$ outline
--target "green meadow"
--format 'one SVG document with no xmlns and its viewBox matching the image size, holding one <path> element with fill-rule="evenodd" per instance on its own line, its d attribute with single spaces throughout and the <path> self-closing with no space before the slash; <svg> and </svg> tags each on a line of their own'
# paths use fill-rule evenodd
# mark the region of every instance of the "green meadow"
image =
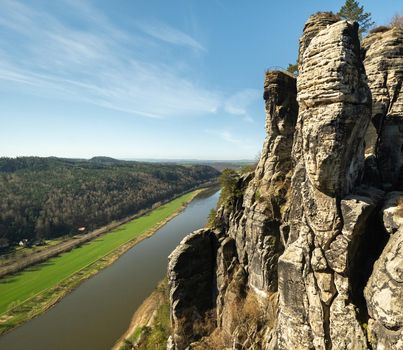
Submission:
<svg viewBox="0 0 403 350">
<path fill-rule="evenodd" d="M 147 233 L 176 212 L 194 196 L 195 192 L 190 192 L 142 216 L 122 225 L 110 232 L 90 242 L 61 255 L 50 259 L 43 263 L 28 268 L 17 274 L 5 277 L 0 280 L 0 315 L 32 298 L 34 296 L 42 293 L 50 288 L 54 287 L 65 279 L 71 276 L 111 253 L 121 246 Z"/>
</svg>

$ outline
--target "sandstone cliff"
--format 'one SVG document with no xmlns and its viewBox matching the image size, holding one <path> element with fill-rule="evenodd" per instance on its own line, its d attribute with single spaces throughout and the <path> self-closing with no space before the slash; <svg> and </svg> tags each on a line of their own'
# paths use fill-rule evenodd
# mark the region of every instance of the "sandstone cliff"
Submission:
<svg viewBox="0 0 403 350">
<path fill-rule="evenodd" d="M 298 79 L 280 71 L 267 72 L 264 85 L 267 135 L 256 170 L 237 179 L 235 195 L 218 209 L 214 227 L 197 231 L 185 238 L 169 258 L 168 276 L 170 285 L 171 316 L 173 331 L 169 347 L 178 350 L 190 347 L 196 349 L 380 349 L 403 349 L 403 193 L 399 192 L 403 178 L 401 173 L 403 136 L 403 31 L 392 29 L 372 34 L 360 46 L 357 24 L 344 21 L 329 13 L 318 13 L 308 20 L 300 41 Z M 365 139 L 375 143 L 371 154 L 365 154 Z M 368 137 L 367 129 L 373 126 L 376 137 Z"/>
<path fill-rule="evenodd" d="M 403 72 L 403 30 L 399 28 L 391 28 L 391 29 L 371 34 L 363 41 L 364 62 L 368 79 L 368 83 L 372 92 L 372 117 L 373 123 L 377 131 L 377 139 L 371 141 L 375 144 L 377 155 L 381 179 L 384 187 L 389 190 L 396 188 L 401 187 L 400 168 L 403 163 L 402 152 L 403 148 L 403 94 L 402 90 Z"/>
</svg>

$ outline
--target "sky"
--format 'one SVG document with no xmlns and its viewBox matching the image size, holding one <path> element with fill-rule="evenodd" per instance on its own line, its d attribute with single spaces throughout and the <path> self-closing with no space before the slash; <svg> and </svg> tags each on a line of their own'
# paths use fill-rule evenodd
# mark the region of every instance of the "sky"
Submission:
<svg viewBox="0 0 403 350">
<path fill-rule="evenodd" d="M 318 11 L 337 11 L 345 1 L 256 0 L 252 1 L 230 0 L 14 0 L 0 0 L 0 156 L 54 156 L 78 158 L 88 158 L 101 155 L 124 159 L 147 158 L 170 159 L 205 159 L 216 160 L 255 159 L 260 150 L 265 136 L 264 121 L 263 80 L 266 69 L 284 67 L 296 61 L 299 38 L 308 16 Z M 369 0 L 360 2 L 378 25 L 387 23 L 395 13 L 403 13 L 403 3 L 399 0 Z"/>
</svg>

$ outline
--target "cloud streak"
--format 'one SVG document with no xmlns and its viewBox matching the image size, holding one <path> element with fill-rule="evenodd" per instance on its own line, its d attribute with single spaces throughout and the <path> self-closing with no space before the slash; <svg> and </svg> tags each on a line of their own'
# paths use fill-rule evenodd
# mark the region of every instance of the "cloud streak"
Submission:
<svg viewBox="0 0 403 350">
<path fill-rule="evenodd" d="M 206 129 L 203 131 L 207 134 L 211 135 L 220 139 L 231 145 L 231 148 L 239 150 L 247 151 L 248 152 L 253 151 L 259 149 L 260 145 L 258 141 L 258 143 L 253 142 L 249 139 L 240 138 L 236 136 L 230 131 L 227 129 Z"/>
<path fill-rule="evenodd" d="M 11 83 L 19 85 L 35 94 L 84 101 L 101 107 L 146 117 L 159 118 L 199 115 L 205 113 L 215 113 L 220 103 L 221 95 L 194 83 L 172 64 L 163 63 L 149 58 L 155 56 L 153 39 L 146 38 L 140 34 L 130 36 L 114 27 L 104 16 L 87 4 L 75 2 L 69 4 L 80 10 L 79 14 L 92 13 L 92 17 L 85 17 L 85 30 L 78 30 L 51 13 L 34 9 L 20 2 L 4 0 L 0 17 L 0 27 L 7 32 L 9 40 L 0 40 L 0 80 L 0 84 Z M 192 49 L 205 50 L 202 46 L 188 35 L 180 31 L 160 24 L 151 26 L 143 26 L 143 31 L 169 44 L 184 45 Z M 165 30 L 165 34 L 157 35 L 159 29 Z M 139 47 L 144 50 L 138 55 Z"/>
<path fill-rule="evenodd" d="M 139 21 L 137 25 L 142 31 L 150 36 L 165 42 L 168 43 L 187 47 L 191 48 L 195 50 L 206 51 L 205 47 L 193 38 L 185 33 L 182 32 L 163 23 L 155 21 L 149 21 L 145 22 Z"/>
<path fill-rule="evenodd" d="M 233 115 L 240 116 L 246 121 L 251 122 L 254 120 L 248 111 L 248 108 L 260 98 L 259 91 L 254 89 L 244 89 L 231 96 L 225 101 L 224 106 L 224 110 L 228 113 Z"/>
<path fill-rule="evenodd" d="M 49 8 L 35 8 L 21 1 L 13 0 L 2 0 L 2 10 L 0 14 L 0 29 L 4 34 L 0 40 L 0 88 L 7 89 L 13 85 L 24 91 L 38 96 L 89 103 L 100 107 L 148 118 L 168 118 L 202 116 L 224 111 L 228 114 L 239 116 L 248 121 L 253 120 L 247 110 L 249 106 L 254 100 L 256 94 L 254 90 L 246 89 L 228 97 L 220 90 L 203 85 L 198 79 L 194 79 L 192 70 L 182 68 L 189 67 L 194 51 L 206 55 L 207 49 L 190 35 L 158 21 L 141 22 L 137 21 L 138 30 L 130 33 L 114 26 L 106 16 L 88 3 L 80 0 L 61 1 L 67 15 L 63 16 L 52 12 Z M 175 50 L 179 47 L 188 49 L 190 57 L 184 52 L 171 58 L 164 54 L 169 50 Z M 228 134 L 221 135 L 229 141 L 232 137 Z M 74 21 L 69 21 L 69 14 L 74 17 Z"/>
<path fill-rule="evenodd" d="M 239 145 L 242 144 L 242 141 L 234 137 L 234 136 L 230 131 L 226 130 L 216 130 L 206 129 L 205 132 L 212 135 L 217 136 L 223 140 L 229 143 L 235 144 Z"/>
</svg>

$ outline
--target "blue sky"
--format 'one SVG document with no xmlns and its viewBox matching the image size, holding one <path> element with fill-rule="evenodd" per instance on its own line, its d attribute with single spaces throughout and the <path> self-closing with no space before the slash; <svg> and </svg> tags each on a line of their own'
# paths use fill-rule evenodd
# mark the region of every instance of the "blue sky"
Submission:
<svg viewBox="0 0 403 350">
<path fill-rule="evenodd" d="M 0 156 L 20 156 L 27 155 L 89 158 L 98 155 L 127 158 L 251 159 L 259 153 L 264 137 L 264 104 L 261 96 L 265 69 L 272 67 L 285 67 L 296 60 L 298 42 L 304 23 L 310 14 L 320 10 L 337 11 L 344 1 L 311 0 L 307 1 L 285 0 L 281 1 L 187 0 L 66 0 L 32 1 L 0 0 Z M 402 2 L 395 0 L 360 1 L 378 24 L 387 23 L 393 15 L 403 10 Z"/>
</svg>

